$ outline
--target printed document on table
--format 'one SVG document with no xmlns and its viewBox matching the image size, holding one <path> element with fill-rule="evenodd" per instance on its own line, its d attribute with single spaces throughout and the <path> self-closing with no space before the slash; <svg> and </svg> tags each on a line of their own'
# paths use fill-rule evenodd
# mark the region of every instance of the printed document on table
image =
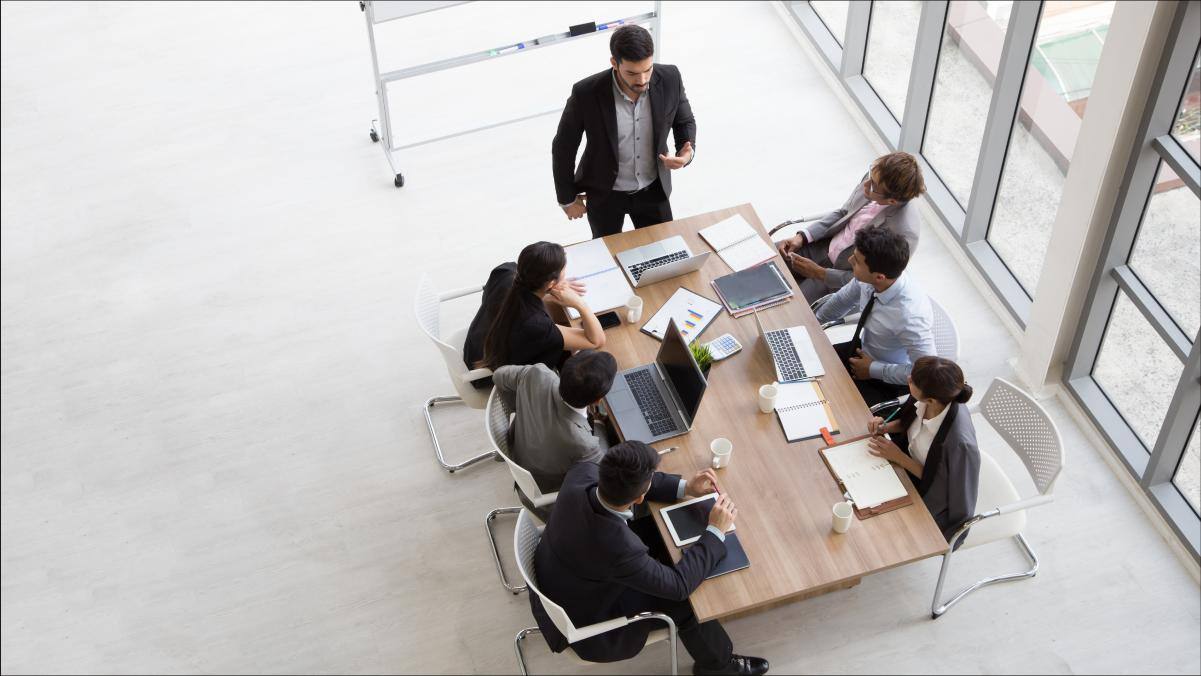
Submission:
<svg viewBox="0 0 1201 676">
<path fill-rule="evenodd" d="M 597 313 L 624 306 L 632 295 L 633 291 L 615 259 L 609 251 L 603 240 L 594 239 L 564 248 L 567 256 L 566 275 L 568 279 L 574 278 L 586 284 L 586 290 L 582 297 L 591 309 Z M 579 317 L 579 313 L 569 308 L 569 316 L 574 319 Z"/>
<path fill-rule="evenodd" d="M 723 308 L 721 304 L 681 287 L 668 300 L 642 328 L 643 331 L 660 340 L 666 335 L 669 320 L 674 319 L 685 341 L 689 344 L 706 329 L 713 320 L 719 315 Z"/>
</svg>

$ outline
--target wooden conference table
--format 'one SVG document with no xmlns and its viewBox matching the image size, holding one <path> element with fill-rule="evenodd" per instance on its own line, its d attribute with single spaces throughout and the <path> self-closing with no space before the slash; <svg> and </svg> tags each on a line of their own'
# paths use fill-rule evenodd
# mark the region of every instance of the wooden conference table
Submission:
<svg viewBox="0 0 1201 676">
<path fill-rule="evenodd" d="M 853 586 L 865 575 L 946 552 L 948 545 L 912 484 L 902 475 L 914 504 L 855 523 L 845 535 L 831 531 L 832 504 L 844 499 L 817 451 L 825 445 L 821 438 L 788 444 L 774 414 L 762 414 L 758 408 L 758 387 L 775 379 L 773 363 L 752 316 L 735 319 L 724 311 L 700 336 L 703 342 L 731 332 L 744 347 L 739 353 L 712 365 L 707 389 L 690 433 L 655 444 L 660 449 L 678 445 L 679 449 L 663 456 L 660 470 L 689 477 L 710 465 L 709 443 L 718 436 L 730 439 L 735 447 L 729 466 L 716 471 L 721 487 L 738 506 L 737 530 L 751 567 L 706 581 L 690 597 L 699 621 L 729 617 Z M 759 313 L 767 330 L 803 324 L 814 342 L 827 373 L 819 381 L 841 429 L 835 440 L 866 434 L 870 412 L 795 284 L 796 299 Z M 710 281 L 733 271 L 715 254 L 699 271 L 636 290 L 645 302 L 641 321 L 608 329 L 605 349 L 614 355 L 621 370 L 654 361 L 661 342 L 638 330 L 680 286 L 716 300 Z M 712 250 L 696 232 L 735 214 L 740 214 L 769 242 L 765 229 L 750 204 L 745 204 L 603 238 L 612 254 L 680 234 L 694 253 Z M 665 543 L 674 560 L 680 557 L 659 513 L 659 504 L 651 509 Z"/>
</svg>

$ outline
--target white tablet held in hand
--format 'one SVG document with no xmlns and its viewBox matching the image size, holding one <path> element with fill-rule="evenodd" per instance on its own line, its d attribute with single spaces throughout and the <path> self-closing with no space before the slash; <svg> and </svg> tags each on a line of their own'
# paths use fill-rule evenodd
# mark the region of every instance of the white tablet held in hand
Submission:
<svg viewBox="0 0 1201 676">
<path fill-rule="evenodd" d="M 662 508 L 661 512 L 672 538 L 676 545 L 681 547 L 696 542 L 708 527 L 709 523 L 709 514 L 716 503 L 718 493 L 712 493 L 707 495 L 699 497 Z M 731 531 L 736 530 L 732 526 Z"/>
</svg>

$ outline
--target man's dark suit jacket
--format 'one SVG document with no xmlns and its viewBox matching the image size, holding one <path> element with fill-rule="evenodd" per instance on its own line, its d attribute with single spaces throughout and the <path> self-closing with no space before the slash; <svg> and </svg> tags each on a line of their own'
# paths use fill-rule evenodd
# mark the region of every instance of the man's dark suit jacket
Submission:
<svg viewBox="0 0 1201 676">
<path fill-rule="evenodd" d="M 552 146 L 552 167 L 557 198 L 560 205 L 574 202 L 578 193 L 587 192 L 590 201 L 601 203 L 610 192 L 618 174 L 617 157 L 617 128 L 612 68 L 576 82 L 565 106 Z M 655 64 L 649 86 L 656 154 L 667 154 L 667 138 L 669 129 L 673 132 L 677 152 L 687 142 L 691 141 L 694 149 L 696 145 L 696 126 L 678 68 L 672 65 Z M 656 159 L 659 179 L 665 195 L 669 197 L 671 192 L 671 172 Z M 578 169 L 574 166 L 581 135 L 587 132 L 587 142 Z"/>
<path fill-rule="evenodd" d="M 597 500 L 598 465 L 589 461 L 576 464 L 566 475 L 554 509 L 535 554 L 534 563 L 537 587 L 550 599 L 563 607 L 575 626 L 580 627 L 649 610 L 651 597 L 684 602 L 725 555 L 725 544 L 708 529 L 673 568 L 651 557 L 646 546 L 623 519 L 606 510 Z M 650 631 L 663 627 L 663 622 L 641 621 L 624 628 L 581 641 L 571 646 L 578 656 L 587 661 L 608 662 L 629 659 L 640 652 Z M 552 623 L 535 594 L 530 594 L 532 610 L 543 635 L 553 652 L 562 652 L 568 643 Z M 680 477 L 656 472 L 646 499 L 670 503 L 676 500 Z"/>
</svg>

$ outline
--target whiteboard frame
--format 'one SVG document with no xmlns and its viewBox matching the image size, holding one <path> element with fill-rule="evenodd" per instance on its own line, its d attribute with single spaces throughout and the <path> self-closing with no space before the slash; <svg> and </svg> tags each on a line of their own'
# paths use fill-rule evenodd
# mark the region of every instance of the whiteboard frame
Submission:
<svg viewBox="0 0 1201 676">
<path fill-rule="evenodd" d="M 647 23 L 655 43 L 654 62 L 659 63 L 662 50 L 661 33 L 662 1 L 655 0 L 653 11 L 597 24 L 598 30 L 572 37 L 568 32 L 554 33 L 489 49 L 393 70 L 381 72 L 375 34 L 375 26 L 381 23 L 398 20 L 467 3 L 457 2 L 401 16 L 389 16 L 377 21 L 374 0 L 364 0 L 359 3 L 366 20 L 378 109 L 378 117 L 371 123 L 371 140 L 378 140 L 395 179 L 393 184 L 400 188 L 404 181 L 398 166 L 398 151 L 547 115 L 561 110 L 561 106 L 517 118 L 500 121 L 437 137 L 419 140 L 402 145 L 396 145 L 390 114 L 388 84 L 409 78 L 555 45 L 593 36 L 622 25 Z"/>
</svg>

